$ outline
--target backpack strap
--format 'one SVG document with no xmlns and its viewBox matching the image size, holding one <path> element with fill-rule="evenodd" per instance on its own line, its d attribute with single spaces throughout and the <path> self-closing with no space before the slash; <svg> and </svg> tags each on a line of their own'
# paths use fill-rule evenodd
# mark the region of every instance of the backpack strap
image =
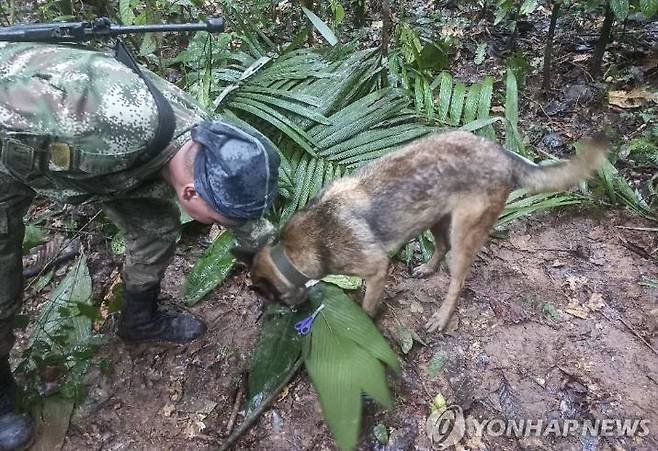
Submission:
<svg viewBox="0 0 658 451">
<path fill-rule="evenodd" d="M 158 124 L 155 135 L 148 145 L 146 151 L 148 157 L 152 157 L 158 154 L 170 144 L 174 135 L 176 124 L 174 112 L 170 104 L 155 85 L 142 71 L 139 67 L 136 61 L 121 39 L 117 39 L 115 47 L 115 56 L 117 60 L 131 69 L 143 80 L 153 97 L 155 102 L 158 113 Z M 144 159 L 149 160 L 150 158 Z"/>
</svg>

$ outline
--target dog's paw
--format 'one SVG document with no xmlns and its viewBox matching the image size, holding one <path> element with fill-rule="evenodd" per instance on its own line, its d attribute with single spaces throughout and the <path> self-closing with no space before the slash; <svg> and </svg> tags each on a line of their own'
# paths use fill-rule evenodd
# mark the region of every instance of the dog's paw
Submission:
<svg viewBox="0 0 658 451">
<path fill-rule="evenodd" d="M 443 332 L 446 328 L 449 322 L 450 318 L 449 316 L 443 315 L 439 312 L 435 313 L 432 316 L 426 324 L 426 330 L 431 333 L 436 331 Z"/>
<path fill-rule="evenodd" d="M 412 271 L 412 277 L 417 278 L 424 278 L 436 272 L 437 268 L 427 262 L 416 267 Z"/>
</svg>

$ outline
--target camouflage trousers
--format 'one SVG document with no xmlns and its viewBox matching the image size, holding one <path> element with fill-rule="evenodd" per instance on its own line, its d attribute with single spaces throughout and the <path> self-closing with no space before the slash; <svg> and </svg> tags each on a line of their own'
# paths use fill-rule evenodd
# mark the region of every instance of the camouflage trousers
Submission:
<svg viewBox="0 0 658 451">
<path fill-rule="evenodd" d="M 165 270 L 173 258 L 180 227 L 180 212 L 174 200 L 164 196 L 161 192 L 142 191 L 136 196 L 114 198 L 103 202 L 103 209 L 111 220 L 124 232 L 126 241 L 126 255 L 123 270 L 123 279 L 126 287 L 132 290 L 147 289 L 159 285 Z M 8 175 L 0 171 L 0 356 L 7 355 L 14 343 L 13 326 L 15 316 L 20 308 L 23 295 L 22 259 L 22 244 L 25 230 L 23 219 L 35 195 L 32 189 Z"/>
</svg>

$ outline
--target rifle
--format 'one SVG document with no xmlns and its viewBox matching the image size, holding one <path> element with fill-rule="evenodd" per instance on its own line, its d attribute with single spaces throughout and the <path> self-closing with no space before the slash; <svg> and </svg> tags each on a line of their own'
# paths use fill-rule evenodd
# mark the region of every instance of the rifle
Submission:
<svg viewBox="0 0 658 451">
<path fill-rule="evenodd" d="M 112 23 L 108 17 L 100 17 L 91 21 L 24 24 L 7 27 L 0 27 L 0 41 L 43 42 L 55 43 L 60 42 L 84 42 L 99 39 L 115 37 L 124 34 L 154 32 L 197 31 L 224 32 L 224 20 L 221 16 L 208 18 L 206 22 L 181 24 L 162 24 L 123 26 Z"/>
</svg>

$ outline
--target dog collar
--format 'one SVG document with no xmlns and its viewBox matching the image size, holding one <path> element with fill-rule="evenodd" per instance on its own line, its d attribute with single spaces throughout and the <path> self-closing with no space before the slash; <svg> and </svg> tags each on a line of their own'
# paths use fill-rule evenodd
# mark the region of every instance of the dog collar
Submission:
<svg viewBox="0 0 658 451">
<path fill-rule="evenodd" d="M 275 266 L 283 275 L 285 277 L 293 284 L 300 287 L 305 285 L 311 279 L 296 269 L 290 260 L 285 254 L 283 248 L 280 244 L 277 244 L 271 248 L 270 255 Z"/>
</svg>

